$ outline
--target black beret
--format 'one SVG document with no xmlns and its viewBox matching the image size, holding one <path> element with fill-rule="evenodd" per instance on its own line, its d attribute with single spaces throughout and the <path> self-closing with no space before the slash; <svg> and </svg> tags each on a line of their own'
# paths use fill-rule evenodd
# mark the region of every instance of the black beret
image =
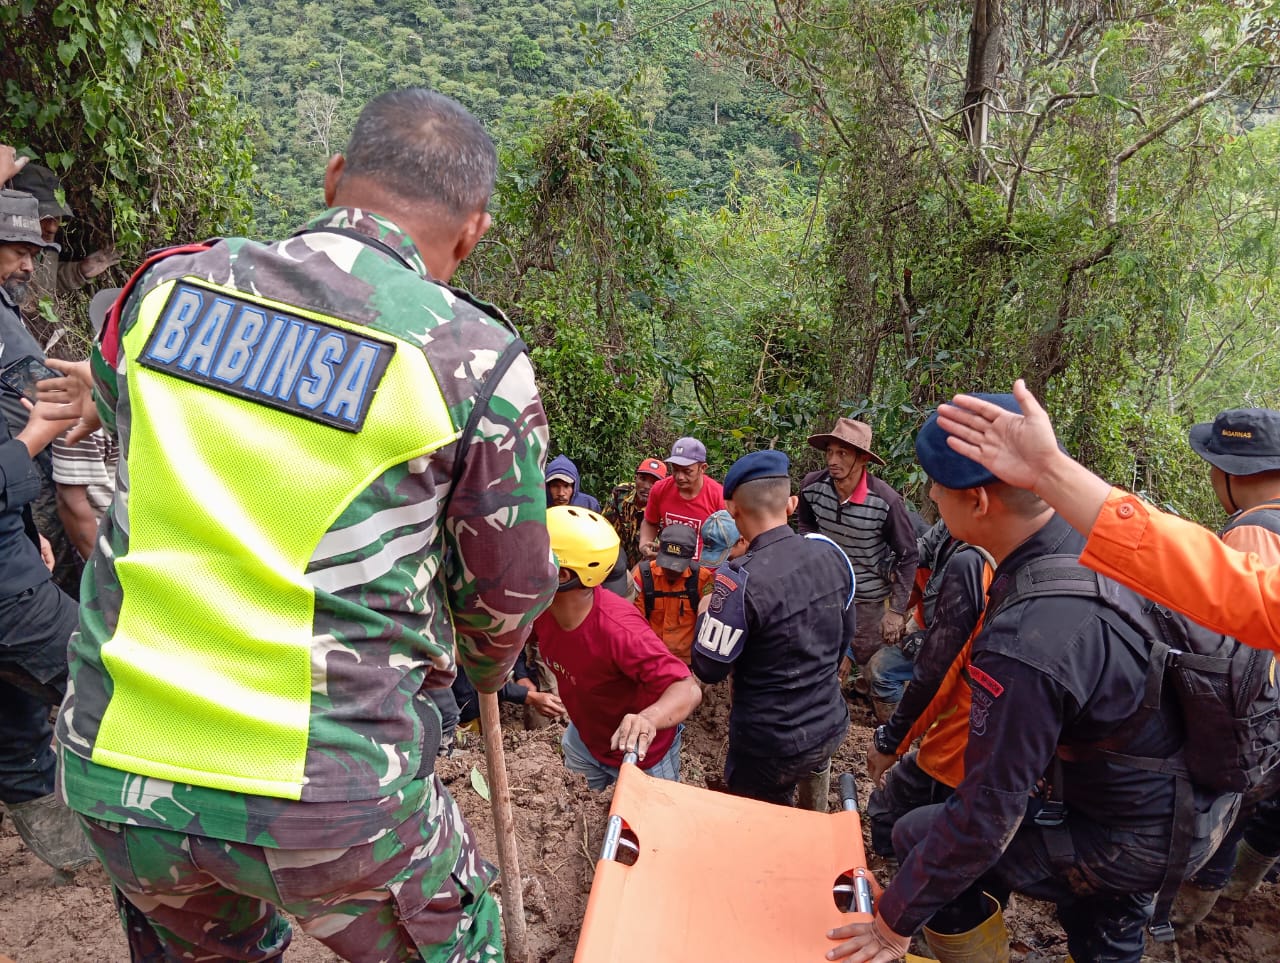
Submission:
<svg viewBox="0 0 1280 963">
<path fill-rule="evenodd" d="M 725 476 L 723 483 L 723 494 L 726 499 L 731 498 L 733 492 L 741 483 L 766 478 L 789 477 L 789 459 L 784 452 L 773 449 L 767 449 L 750 453 L 738 459 L 731 467 Z"/>
<path fill-rule="evenodd" d="M 916 437 L 915 444 L 918 461 L 930 479 L 947 488 L 959 490 L 979 487 L 995 483 L 1000 480 L 982 465 L 954 451 L 947 443 L 947 434 L 937 424 L 938 417 L 936 409 L 926 421 Z M 973 393 L 973 397 L 983 399 L 1009 411 L 1021 414 L 1021 408 L 1011 393 L 992 394 L 988 393 Z"/>
</svg>

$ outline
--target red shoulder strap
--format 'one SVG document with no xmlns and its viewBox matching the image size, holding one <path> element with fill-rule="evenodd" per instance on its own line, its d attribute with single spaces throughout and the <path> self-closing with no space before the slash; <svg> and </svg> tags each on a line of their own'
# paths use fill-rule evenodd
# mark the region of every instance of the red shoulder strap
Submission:
<svg viewBox="0 0 1280 963">
<path fill-rule="evenodd" d="M 151 253 L 135 271 L 128 280 L 109 310 L 103 326 L 99 341 L 99 350 L 104 360 L 114 369 L 118 364 L 120 347 L 120 337 L 119 326 L 121 309 L 143 273 L 160 260 L 173 255 L 201 252 L 213 246 L 217 239 L 168 248 Z"/>
</svg>

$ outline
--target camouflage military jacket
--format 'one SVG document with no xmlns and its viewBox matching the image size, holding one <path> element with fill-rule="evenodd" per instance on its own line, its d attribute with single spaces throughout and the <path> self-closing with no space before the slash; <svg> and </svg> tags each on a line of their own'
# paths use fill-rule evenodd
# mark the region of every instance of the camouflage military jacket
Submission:
<svg viewBox="0 0 1280 963">
<path fill-rule="evenodd" d="M 628 568 L 634 567 L 641 560 L 638 544 L 639 527 L 643 517 L 643 509 L 635 503 L 635 483 L 624 483 L 615 487 L 608 502 L 601 513 L 613 526 L 619 537 L 627 558 Z"/>
<path fill-rule="evenodd" d="M 122 443 L 119 487 L 87 569 L 79 632 L 71 639 L 69 692 L 58 722 L 65 791 L 71 807 L 95 817 L 283 848 L 357 845 L 380 837 L 432 799 L 431 759 L 438 714 L 424 690 L 451 684 L 457 657 L 477 689 L 498 690 L 519 653 L 533 618 L 550 602 L 557 579 L 546 532 L 543 475 L 548 428 L 527 357 L 512 348 L 515 337 L 505 324 L 431 278 L 411 240 L 385 218 L 354 209 L 332 209 L 293 238 L 267 246 L 238 237 L 159 261 L 142 277 L 120 315 L 122 344 L 148 324 L 148 293 L 169 289 L 168 319 L 185 294 L 202 312 L 184 356 L 156 376 L 164 318 L 144 349 L 122 350 L 114 367 L 95 357 L 100 410 Z M 234 517 L 273 513 L 277 530 L 288 532 L 290 513 L 305 514 L 322 474 L 305 463 L 273 465 L 263 449 L 331 413 L 334 425 L 355 408 L 321 401 L 322 386 L 369 376 L 351 367 L 362 350 L 374 359 L 385 342 L 437 386 L 445 444 L 372 474 L 319 533 L 295 579 L 253 581 L 251 564 L 229 597 L 209 601 L 193 594 L 178 610 L 154 587 L 254 555 L 255 542 L 232 539 Z M 301 589 L 307 602 L 301 673 L 308 679 L 289 707 L 304 706 L 295 790 L 236 791 L 212 778 L 161 778 L 195 766 L 178 756 L 164 760 L 163 732 L 198 745 L 217 738 L 206 718 L 231 720 L 273 700 L 242 677 L 245 659 L 270 674 L 273 639 L 236 620 L 248 600 Z M 249 380 L 233 390 L 215 382 L 248 365 L 244 319 L 296 327 L 329 353 L 304 363 L 271 361 L 270 434 L 246 439 L 220 421 L 211 426 L 146 409 L 144 386 L 195 382 L 211 413 L 229 409 L 259 418 Z M 324 441 L 337 468 L 360 458 L 368 430 L 339 424 Z M 105 750 L 113 712 L 131 699 L 139 730 Z M 383 403 L 383 430 L 411 430 L 419 416 Z M 165 511 L 166 485 L 186 489 L 195 500 L 184 510 Z M 209 464 L 237 467 L 237 458 L 258 466 L 263 478 L 208 470 Z M 125 628 L 139 624 L 139 610 L 146 616 L 151 648 L 141 647 Z M 218 621 L 218 650 L 191 641 L 210 632 L 201 620 Z M 217 442 L 200 450 L 190 436 L 202 431 Z M 373 383 L 373 405 L 393 389 Z M 486 408 L 471 417 L 481 395 L 489 394 Z M 156 545 L 157 524 L 169 537 Z"/>
</svg>

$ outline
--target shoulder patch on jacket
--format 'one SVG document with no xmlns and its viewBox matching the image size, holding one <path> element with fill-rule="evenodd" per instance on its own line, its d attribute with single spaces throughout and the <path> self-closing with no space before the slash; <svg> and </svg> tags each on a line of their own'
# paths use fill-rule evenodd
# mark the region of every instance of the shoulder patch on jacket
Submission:
<svg viewBox="0 0 1280 963">
<path fill-rule="evenodd" d="M 976 666 L 970 664 L 967 669 L 973 681 L 980 685 L 995 697 L 1002 695 L 1004 691 L 1004 686 L 982 670 Z"/>
</svg>

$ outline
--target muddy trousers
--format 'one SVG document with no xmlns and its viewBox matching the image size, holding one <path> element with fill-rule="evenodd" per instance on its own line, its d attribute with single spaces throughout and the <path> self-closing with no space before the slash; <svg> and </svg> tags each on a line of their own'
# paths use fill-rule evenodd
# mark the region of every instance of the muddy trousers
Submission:
<svg viewBox="0 0 1280 963">
<path fill-rule="evenodd" d="M 893 828 L 900 818 L 919 808 L 944 802 L 952 795 L 954 790 L 932 777 L 921 768 L 917 761 L 917 752 L 913 750 L 905 755 L 886 773 L 883 787 L 876 787 L 870 795 L 866 809 L 866 820 L 869 824 L 872 850 L 881 857 L 893 857 L 895 853 L 892 840 Z"/>
<path fill-rule="evenodd" d="M 15 804 L 31 801 L 54 791 L 54 754 L 51 748 L 52 728 L 48 720 L 50 709 L 59 705 L 65 692 L 67 676 L 67 644 L 78 623 L 77 604 L 47 581 L 15 595 L 0 599 L 0 802 Z"/>
<path fill-rule="evenodd" d="M 1265 856 L 1280 856 L 1280 794 L 1264 800 L 1247 810 L 1243 808 L 1235 823 L 1224 839 L 1222 844 L 1206 864 L 1191 878 L 1195 888 L 1208 890 L 1224 888 L 1233 875 L 1238 844 L 1243 838 L 1256 851 Z"/>
<path fill-rule="evenodd" d="M 134 963 L 211 959 L 264 963 L 279 959 L 291 941 L 291 925 L 279 909 L 292 913 L 305 931 L 348 961 L 501 962 L 500 912 L 490 889 L 497 872 L 480 858 L 456 805 L 437 780 L 437 804 L 418 811 L 390 833 L 367 845 L 333 849 L 281 850 L 170 831 L 80 818 L 118 893 L 116 902 Z M 454 807 L 453 818 L 438 824 L 427 812 L 440 806 Z M 441 824 L 462 827 L 459 832 L 441 833 Z"/>
<path fill-rule="evenodd" d="M 1073 959 L 1093 963 L 1141 963 L 1153 895 L 1163 879 L 1169 846 L 1168 830 L 1122 829 L 1104 826 L 1079 818 L 1067 818 L 1074 850 L 1074 863 L 1060 868 L 1056 867 L 1044 835 L 1048 831 L 1034 824 L 1030 811 L 999 860 L 960 896 L 937 912 L 927 925 L 940 933 L 962 933 L 979 926 L 991 913 L 983 891 L 1005 903 L 1013 891 L 1054 903 Z M 893 831 L 894 848 L 901 862 L 928 834 L 929 829 L 944 807 L 940 805 L 920 808 L 900 818 Z M 1206 844 L 1200 843 L 1192 850 L 1196 857 L 1203 860 Z"/>
<path fill-rule="evenodd" d="M 725 767 L 725 783 L 731 794 L 786 806 L 795 805 L 797 789 L 802 782 L 829 770 L 832 757 L 843 742 L 848 725 L 842 726 L 838 734 L 812 750 L 789 757 L 766 757 L 750 755 L 740 752 L 731 739 Z"/>
</svg>

